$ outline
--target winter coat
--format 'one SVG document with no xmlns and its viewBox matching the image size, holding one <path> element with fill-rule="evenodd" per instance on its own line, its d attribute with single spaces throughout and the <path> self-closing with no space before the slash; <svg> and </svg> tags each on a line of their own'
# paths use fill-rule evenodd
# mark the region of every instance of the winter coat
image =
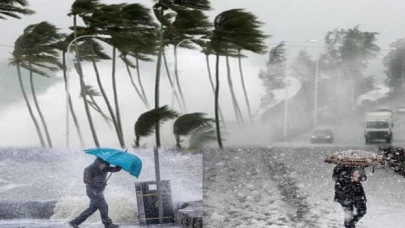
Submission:
<svg viewBox="0 0 405 228">
<path fill-rule="evenodd" d="M 367 201 L 365 193 L 362 185 L 360 181 L 366 181 L 367 177 L 365 172 L 364 167 L 357 167 L 341 166 L 337 165 L 334 169 L 332 178 L 335 182 L 335 196 L 334 200 L 337 202 L 352 201 L 356 201 L 361 200 L 365 202 Z M 351 180 L 354 171 L 359 171 L 360 173 L 359 181 L 353 182 Z"/>
<path fill-rule="evenodd" d="M 105 188 L 106 184 L 106 179 L 108 171 L 109 172 L 117 172 L 121 170 L 121 167 L 110 167 L 109 163 L 107 163 L 102 160 L 98 158 L 92 164 L 84 169 L 84 171 L 83 180 L 86 185 L 86 189 L 87 191 L 98 192 L 103 192 Z M 102 170 L 101 171 L 99 167 L 102 163 L 106 163 L 106 167 Z"/>
</svg>

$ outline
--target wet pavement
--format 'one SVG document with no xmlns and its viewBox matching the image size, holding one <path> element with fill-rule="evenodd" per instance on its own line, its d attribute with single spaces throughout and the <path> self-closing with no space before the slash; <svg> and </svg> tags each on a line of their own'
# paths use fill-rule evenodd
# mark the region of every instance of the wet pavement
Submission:
<svg viewBox="0 0 405 228">
<path fill-rule="evenodd" d="M 68 221 L 58 221 L 58 222 L 46 220 L 0 220 L 0 228 L 72 228 L 68 225 Z M 138 228 L 142 227 L 153 228 L 178 228 L 182 226 L 175 224 L 158 225 L 154 225 L 142 226 L 138 224 L 120 223 L 116 223 L 121 226 L 119 227 L 122 228 Z M 84 223 L 79 227 L 82 228 L 104 228 L 104 225 L 100 223 Z"/>
</svg>

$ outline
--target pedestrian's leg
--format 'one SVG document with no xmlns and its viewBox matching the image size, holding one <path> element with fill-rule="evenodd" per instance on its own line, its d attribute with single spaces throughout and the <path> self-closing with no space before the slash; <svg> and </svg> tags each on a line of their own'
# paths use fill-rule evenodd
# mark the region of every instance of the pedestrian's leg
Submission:
<svg viewBox="0 0 405 228">
<path fill-rule="evenodd" d="M 344 214 L 344 222 L 345 228 L 353 228 L 354 226 L 352 221 L 353 217 L 353 213 L 354 209 L 353 202 L 351 201 L 344 201 L 346 202 L 341 202 L 342 208 L 343 206 Z"/>
<path fill-rule="evenodd" d="M 97 210 L 97 208 L 94 197 L 90 197 L 89 195 L 90 200 L 90 204 L 88 208 L 80 214 L 80 215 L 70 222 L 71 224 L 78 225 L 82 223 L 89 217 Z"/>
<path fill-rule="evenodd" d="M 359 200 L 354 202 L 354 207 L 356 208 L 357 214 L 353 217 L 353 221 L 355 225 L 364 215 L 365 215 L 367 211 L 366 202 L 362 200 Z"/>
<path fill-rule="evenodd" d="M 104 197 L 103 193 L 99 193 L 101 194 L 98 194 L 96 203 L 97 207 L 99 210 L 101 216 L 102 222 L 106 227 L 112 223 L 111 219 L 108 216 L 108 205 Z"/>
</svg>

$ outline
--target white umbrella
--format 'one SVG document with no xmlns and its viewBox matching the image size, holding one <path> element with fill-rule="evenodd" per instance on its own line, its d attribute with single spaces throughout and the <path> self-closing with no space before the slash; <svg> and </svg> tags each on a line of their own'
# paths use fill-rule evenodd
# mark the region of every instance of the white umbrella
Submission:
<svg viewBox="0 0 405 228">
<path fill-rule="evenodd" d="M 384 159 L 382 155 L 379 155 L 373 152 L 364 151 L 360 150 L 347 150 L 345 151 L 341 151 L 328 155 L 324 162 L 328 163 L 337 164 L 345 166 L 374 166 L 379 164 L 383 164 L 385 163 Z"/>
</svg>

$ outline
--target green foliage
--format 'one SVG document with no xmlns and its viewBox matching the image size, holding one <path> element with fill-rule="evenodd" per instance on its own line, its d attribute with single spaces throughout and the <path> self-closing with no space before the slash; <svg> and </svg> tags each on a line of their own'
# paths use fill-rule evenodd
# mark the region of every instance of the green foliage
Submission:
<svg viewBox="0 0 405 228">
<path fill-rule="evenodd" d="M 266 69 L 261 71 L 259 74 L 259 77 L 262 81 L 263 85 L 265 89 L 265 93 L 261 99 L 261 108 L 267 109 L 271 105 L 274 100 L 274 96 L 273 91 L 277 89 L 285 88 L 286 61 L 285 52 L 285 44 L 286 43 L 282 42 L 271 49 L 269 53 L 269 59 L 266 65 Z"/>
<path fill-rule="evenodd" d="M 136 145 L 139 146 L 139 141 L 140 137 L 146 137 L 150 135 L 154 132 L 154 128 L 156 124 L 160 124 L 168 120 L 176 118 L 179 114 L 177 112 L 169 109 L 167 105 L 164 106 L 156 109 L 153 109 L 140 115 L 137 121 L 136 122 L 134 127 L 136 139 L 137 142 Z"/>
<path fill-rule="evenodd" d="M 296 57 L 291 65 L 291 68 L 293 72 L 293 75 L 297 78 L 302 82 L 313 82 L 315 78 L 316 70 L 316 64 L 314 60 L 312 60 L 311 56 L 304 50 L 300 50 L 297 57 Z"/>
<path fill-rule="evenodd" d="M 13 17 L 11 18 L 21 19 L 20 15 L 30 15 L 35 14 L 35 11 L 25 8 L 29 5 L 27 0 L 1 0 L 0 3 L 0 19 L 7 19 L 7 17 Z"/>
<path fill-rule="evenodd" d="M 49 76 L 46 71 L 56 71 L 64 67 L 59 60 L 59 53 L 57 47 L 63 37 L 63 35 L 59 33 L 59 29 L 48 22 L 41 22 L 41 23 L 29 25 L 24 29 L 24 33 L 15 41 L 15 47 L 13 52 L 14 62 L 20 64 L 24 68 L 42 76 Z"/>
<path fill-rule="evenodd" d="M 404 83 L 405 81 L 405 39 L 403 38 L 394 42 L 390 45 L 392 49 L 388 54 L 384 57 L 383 62 L 386 68 L 387 83 L 395 92 L 399 90 Z"/>
<path fill-rule="evenodd" d="M 260 29 L 263 24 L 254 14 L 241 9 L 230 9 L 232 10 L 225 11 L 216 16 L 214 23 L 214 30 L 211 36 L 211 45 L 214 51 L 219 54 L 226 53 L 230 49 L 247 50 L 255 53 L 262 54 L 266 53 L 266 45 L 264 44 L 264 40 L 269 37 Z"/>
<path fill-rule="evenodd" d="M 202 127 L 209 126 L 211 126 L 214 120 L 211 118 L 205 118 L 206 113 L 188 113 L 190 114 L 185 114 L 179 117 L 174 123 L 173 128 L 173 132 L 175 135 L 186 136 L 198 129 Z"/>
</svg>

